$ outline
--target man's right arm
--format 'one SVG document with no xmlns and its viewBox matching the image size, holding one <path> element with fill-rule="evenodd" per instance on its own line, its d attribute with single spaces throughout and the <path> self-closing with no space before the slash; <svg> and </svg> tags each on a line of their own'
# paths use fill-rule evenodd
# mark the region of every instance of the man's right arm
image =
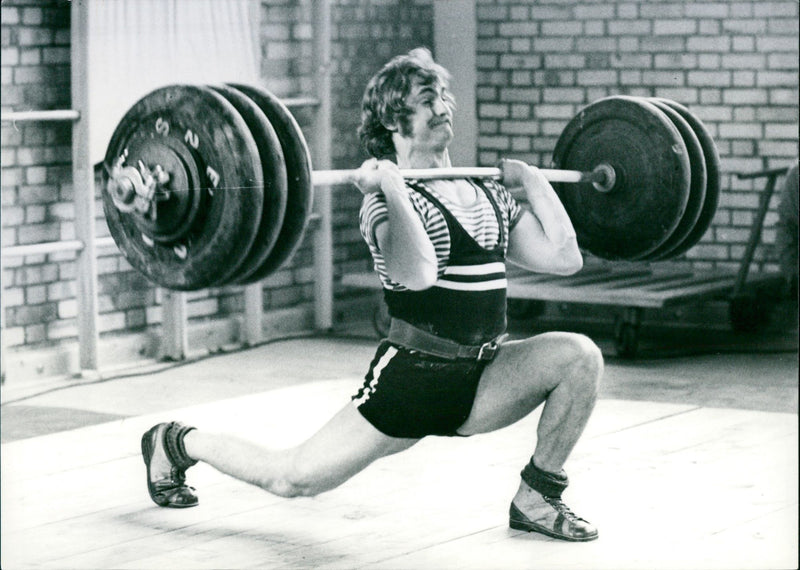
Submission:
<svg viewBox="0 0 800 570">
<path fill-rule="evenodd" d="M 438 268 L 435 250 L 421 219 L 411 202 L 406 185 L 396 165 L 387 161 L 368 161 L 359 172 L 361 173 L 354 182 L 364 194 L 380 190 L 386 199 L 387 217 L 377 223 L 374 233 L 378 248 L 383 255 L 387 273 L 390 279 L 412 290 L 425 290 L 436 282 Z"/>
</svg>

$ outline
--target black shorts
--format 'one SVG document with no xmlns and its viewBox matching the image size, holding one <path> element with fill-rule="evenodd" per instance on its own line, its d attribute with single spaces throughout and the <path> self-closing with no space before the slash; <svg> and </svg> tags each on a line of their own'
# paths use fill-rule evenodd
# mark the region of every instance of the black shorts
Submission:
<svg viewBox="0 0 800 570">
<path fill-rule="evenodd" d="M 401 438 L 421 438 L 428 435 L 454 436 L 470 414 L 485 363 L 472 359 L 449 360 L 400 347 L 384 340 L 379 346 L 362 386 L 352 399 L 360 412 L 374 427 L 386 435 Z"/>
</svg>

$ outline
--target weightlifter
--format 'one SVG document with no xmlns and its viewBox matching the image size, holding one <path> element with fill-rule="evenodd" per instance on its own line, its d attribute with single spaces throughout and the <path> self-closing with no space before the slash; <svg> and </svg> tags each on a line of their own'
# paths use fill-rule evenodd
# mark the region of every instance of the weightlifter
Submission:
<svg viewBox="0 0 800 570">
<path fill-rule="evenodd" d="M 425 436 L 469 436 L 510 426 L 543 404 L 532 458 L 521 470 L 521 481 L 510 506 L 510 527 L 571 541 L 596 540 L 597 528 L 573 513 L 561 499 L 569 480 L 563 468 L 593 410 L 603 369 L 602 355 L 596 345 L 583 335 L 551 332 L 523 340 L 506 341 L 506 259 L 537 273 L 572 274 L 583 266 L 572 224 L 547 179 L 535 168 L 515 160 L 502 160 L 502 183 L 467 179 L 422 182 L 403 179 L 399 169 L 449 167 L 448 145 L 453 138 L 454 100 L 448 88 L 449 75 L 423 47 L 392 59 L 370 80 L 363 98 L 360 136 L 371 157 L 357 172 L 354 182 L 364 195 L 359 224 L 382 282 L 392 321 L 389 337 L 380 343 L 359 391 L 330 421 L 305 442 L 291 449 L 272 450 L 234 436 L 212 433 L 176 422 L 157 424 L 141 437 L 149 495 L 160 507 L 191 507 L 199 503 L 194 489 L 186 484 L 186 470 L 200 460 L 227 474 L 283 497 L 311 496 L 335 488 L 379 458 L 408 449 Z M 507 188 L 523 188 L 531 209 L 520 207 Z"/>
</svg>

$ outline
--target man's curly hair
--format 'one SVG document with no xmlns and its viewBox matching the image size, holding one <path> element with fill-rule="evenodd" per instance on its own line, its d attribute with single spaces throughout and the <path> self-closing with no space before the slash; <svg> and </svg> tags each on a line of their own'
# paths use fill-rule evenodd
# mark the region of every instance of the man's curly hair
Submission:
<svg viewBox="0 0 800 570">
<path fill-rule="evenodd" d="M 396 152 L 392 139 L 392 131 L 385 126 L 398 123 L 402 133 L 410 129 L 408 118 L 413 110 L 405 103 L 415 79 L 427 85 L 439 82 L 445 85 L 449 84 L 450 75 L 447 70 L 434 61 L 428 48 L 415 48 L 405 55 L 397 56 L 391 60 L 369 81 L 362 100 L 361 123 L 358 132 L 362 145 L 371 156 L 381 159 L 394 157 Z"/>
</svg>

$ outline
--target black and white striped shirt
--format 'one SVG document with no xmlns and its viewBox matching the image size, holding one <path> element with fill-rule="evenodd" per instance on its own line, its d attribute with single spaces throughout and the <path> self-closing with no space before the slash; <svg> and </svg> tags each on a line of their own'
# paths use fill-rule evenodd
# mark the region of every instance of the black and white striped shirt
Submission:
<svg viewBox="0 0 800 570">
<path fill-rule="evenodd" d="M 481 247 L 489 249 L 497 245 L 500 234 L 495 211 L 485 194 L 475 184 L 476 200 L 472 204 L 461 206 L 453 203 L 436 191 L 437 181 L 414 182 L 421 185 L 443 204 L 455 217 L 466 231 Z M 375 269 L 379 275 L 384 288 L 397 291 L 405 290 L 405 287 L 391 280 L 387 275 L 384 257 L 377 244 L 375 229 L 379 224 L 388 220 L 388 213 L 385 197 L 380 191 L 365 195 L 360 212 L 360 231 L 368 246 L 374 262 Z M 450 250 L 450 238 L 446 222 L 440 210 L 426 198 L 408 185 L 410 202 L 419 216 L 434 246 L 437 257 L 440 278 L 446 269 Z M 507 236 L 522 214 L 522 208 L 503 185 L 493 180 L 486 180 L 482 182 L 492 195 L 498 205 Z"/>
</svg>

